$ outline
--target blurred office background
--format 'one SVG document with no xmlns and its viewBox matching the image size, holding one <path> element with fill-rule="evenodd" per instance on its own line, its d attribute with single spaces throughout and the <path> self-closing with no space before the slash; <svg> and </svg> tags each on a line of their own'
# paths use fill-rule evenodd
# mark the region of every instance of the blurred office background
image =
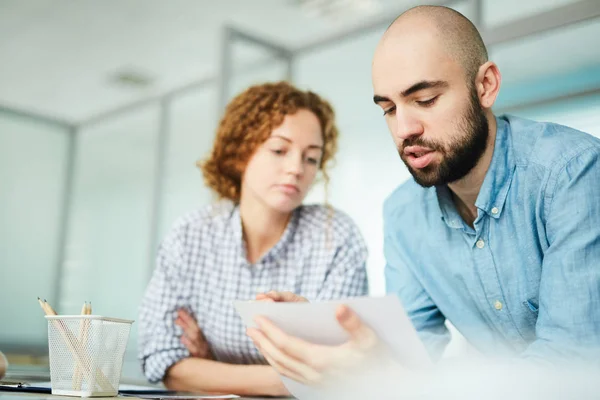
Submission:
<svg viewBox="0 0 600 400">
<path fill-rule="evenodd" d="M 179 215 L 214 201 L 194 163 L 208 153 L 223 103 L 250 84 L 285 79 L 322 94 L 334 104 L 341 130 L 341 143 L 336 165 L 331 171 L 330 203 L 351 215 L 361 228 L 370 249 L 368 268 L 372 295 L 384 294 L 381 213 L 383 199 L 409 176 L 394 147 L 379 109 L 373 105 L 370 75 L 371 56 L 382 33 L 398 13 L 421 2 L 402 0 L 151 0 L 0 0 L 0 347 L 15 363 L 43 362 L 47 347 L 47 326 L 35 298 L 44 297 L 61 313 L 78 313 L 84 300 L 92 301 L 95 313 L 136 320 L 139 302 L 153 268 L 154 253 L 161 238 Z M 565 124 L 600 136 L 600 0 L 438 0 L 433 3 L 452 6 L 477 22 L 504 77 L 496 111 Z M 135 357 L 137 331 L 135 322 L 130 341 L 127 373 L 138 373 Z M 316 185 L 307 202 L 323 202 L 323 186 Z"/>
</svg>

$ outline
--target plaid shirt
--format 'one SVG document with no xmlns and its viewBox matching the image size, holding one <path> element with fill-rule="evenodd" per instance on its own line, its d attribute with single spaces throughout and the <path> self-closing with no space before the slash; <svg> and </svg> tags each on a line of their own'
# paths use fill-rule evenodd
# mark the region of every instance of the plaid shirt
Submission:
<svg viewBox="0 0 600 400">
<path fill-rule="evenodd" d="M 157 258 L 157 265 L 143 299 L 140 312 L 139 339 L 139 355 L 145 375 L 152 382 L 160 381 L 169 367 L 190 354 L 180 340 L 183 331 L 175 323 L 177 309 L 184 308 L 194 316 L 207 340 L 216 360 L 236 364 L 265 364 L 266 362 L 245 333 L 245 328 L 232 303 L 237 300 L 252 300 L 257 293 L 272 290 L 293 292 L 315 301 L 367 295 L 368 287 L 365 266 L 367 255 L 366 245 L 358 229 L 348 216 L 339 211 L 316 205 L 302 206 L 295 210 L 279 242 L 253 265 L 246 260 L 239 209 L 228 202 L 221 202 L 189 214 L 178 221 L 161 244 Z"/>
</svg>

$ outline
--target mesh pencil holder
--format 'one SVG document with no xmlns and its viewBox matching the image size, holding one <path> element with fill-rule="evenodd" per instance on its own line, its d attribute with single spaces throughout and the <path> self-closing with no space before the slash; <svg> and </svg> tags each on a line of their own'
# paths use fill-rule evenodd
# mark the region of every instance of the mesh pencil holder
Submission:
<svg viewBox="0 0 600 400">
<path fill-rule="evenodd" d="M 105 397 L 117 395 L 125 351 L 131 326 L 134 321 L 90 315 L 58 315 L 54 316 L 46 316 L 48 323 L 49 356 L 52 394 L 82 397 Z"/>
</svg>

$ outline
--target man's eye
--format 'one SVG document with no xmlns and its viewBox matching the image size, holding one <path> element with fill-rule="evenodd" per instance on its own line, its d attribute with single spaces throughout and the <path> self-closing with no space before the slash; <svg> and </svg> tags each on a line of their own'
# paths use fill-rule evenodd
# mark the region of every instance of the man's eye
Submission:
<svg viewBox="0 0 600 400">
<path fill-rule="evenodd" d="M 439 96 L 436 96 L 430 99 L 421 101 L 417 101 L 417 105 L 418 104 L 421 106 L 427 107 L 433 105 Z"/>
<path fill-rule="evenodd" d="M 397 107 L 393 106 L 387 109 L 385 109 L 383 114 L 384 116 L 388 115 L 392 113 L 397 109 L 395 108 Z"/>
</svg>

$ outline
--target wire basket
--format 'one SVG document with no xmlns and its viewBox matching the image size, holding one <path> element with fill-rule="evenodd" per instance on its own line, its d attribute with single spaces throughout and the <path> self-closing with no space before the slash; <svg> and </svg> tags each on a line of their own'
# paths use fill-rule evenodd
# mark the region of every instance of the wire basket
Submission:
<svg viewBox="0 0 600 400">
<path fill-rule="evenodd" d="M 83 397 L 108 397 L 117 395 L 125 351 L 133 321 L 92 315 L 57 315 L 55 316 L 46 316 L 48 323 L 49 356 L 52 394 Z"/>
</svg>

